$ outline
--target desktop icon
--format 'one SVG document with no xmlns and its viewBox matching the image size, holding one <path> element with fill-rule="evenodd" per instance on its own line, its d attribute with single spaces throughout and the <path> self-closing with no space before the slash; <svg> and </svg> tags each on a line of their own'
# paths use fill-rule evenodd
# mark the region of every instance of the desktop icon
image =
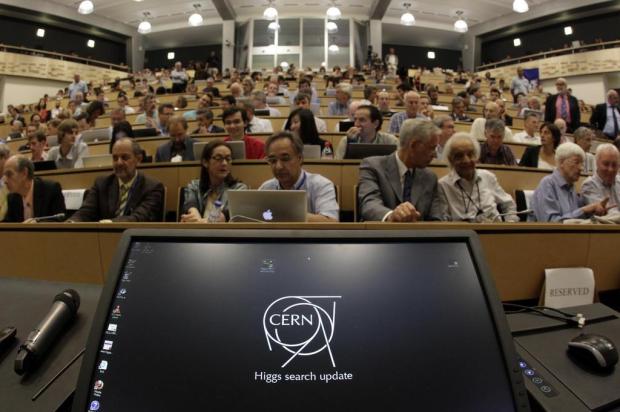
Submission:
<svg viewBox="0 0 620 412">
<path fill-rule="evenodd" d="M 100 406 L 100 403 L 97 401 L 95 400 L 91 402 L 89 407 L 89 411 L 98 411 Z"/>
<path fill-rule="evenodd" d="M 112 324 L 111 322 L 108 326 L 107 331 L 110 332 L 115 333 L 117 330 L 117 324 Z"/>
<path fill-rule="evenodd" d="M 98 369 L 101 371 L 103 371 L 107 370 L 108 365 L 108 361 L 104 360 L 102 360 L 99 365 Z"/>
<path fill-rule="evenodd" d="M 120 294 L 121 296 L 126 294 L 127 292 L 128 291 L 124 288 L 121 288 L 119 292 L 119 296 Z"/>
<path fill-rule="evenodd" d="M 98 391 L 102 390 L 104 386 L 104 382 L 101 380 L 97 380 L 94 385 L 94 390 Z"/>
<path fill-rule="evenodd" d="M 117 316 L 121 315 L 121 312 L 120 305 L 115 305 L 117 306 L 113 309 L 112 314 Z"/>
<path fill-rule="evenodd" d="M 110 351 L 111 350 L 113 345 L 113 341 L 109 340 L 105 340 L 102 349 L 106 351 Z"/>
</svg>

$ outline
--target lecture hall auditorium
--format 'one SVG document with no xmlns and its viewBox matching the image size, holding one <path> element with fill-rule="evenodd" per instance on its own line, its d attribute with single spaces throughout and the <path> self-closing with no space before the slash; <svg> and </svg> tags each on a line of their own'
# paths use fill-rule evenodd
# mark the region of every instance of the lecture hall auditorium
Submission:
<svg viewBox="0 0 620 412">
<path fill-rule="evenodd" d="M 394 0 L 297 2 L 234 0 L 182 1 L 6 1 L 0 6 L 0 329 L 19 323 L 17 336 L 0 350 L 0 411 L 6 395 L 10 410 L 70 410 L 82 358 L 54 346 L 50 352 L 63 362 L 44 359 L 31 380 L 19 380 L 12 370 L 15 353 L 62 289 L 84 290 L 83 315 L 57 339 L 79 349 L 85 347 L 99 297 L 121 258 L 124 232 L 145 229 L 182 236 L 186 233 L 280 233 L 349 231 L 440 236 L 470 231 L 476 235 L 485 267 L 507 314 L 550 303 L 549 282 L 569 292 L 589 287 L 586 298 L 564 301 L 603 305 L 620 312 L 620 160 L 620 39 L 617 32 L 619 1 L 537 0 L 472 1 L 457 5 L 451 0 L 404 2 Z M 565 279 L 551 278 L 556 267 L 567 272 Z M 383 268 L 395 264 L 375 256 Z M 441 254 L 429 254 L 427 260 L 443 259 Z"/>
</svg>

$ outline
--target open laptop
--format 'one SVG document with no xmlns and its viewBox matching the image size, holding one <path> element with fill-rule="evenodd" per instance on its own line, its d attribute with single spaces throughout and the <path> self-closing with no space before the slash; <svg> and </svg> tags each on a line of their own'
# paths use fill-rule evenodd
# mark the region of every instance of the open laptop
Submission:
<svg viewBox="0 0 620 412">
<path fill-rule="evenodd" d="M 388 155 L 392 153 L 397 149 L 397 145 L 385 144 L 361 143 L 348 143 L 347 146 L 344 158 L 347 159 L 362 159 L 373 156 L 379 156 Z"/>
<path fill-rule="evenodd" d="M 82 132 L 82 141 L 87 144 L 95 142 L 104 141 L 109 141 L 111 138 L 111 130 L 108 128 L 102 128 L 96 129 L 86 130 Z"/>
<path fill-rule="evenodd" d="M 241 141 L 228 141 L 224 143 L 231 149 L 232 155 L 233 160 L 241 160 L 245 159 L 245 142 Z M 194 159 L 199 160 L 202 158 L 202 153 L 205 146 L 210 142 L 206 141 L 199 141 L 194 143 L 193 147 L 194 155 Z"/>
<path fill-rule="evenodd" d="M 505 317 L 476 234 L 470 231 L 374 230 L 245 230 L 215 230 L 125 230 L 107 274 L 83 358 L 72 410 L 77 411 L 259 411 L 427 411 L 492 412 L 529 411 L 527 393 Z"/>
<path fill-rule="evenodd" d="M 304 145 L 303 154 L 303 158 L 307 160 L 310 159 L 320 159 L 321 157 L 321 146 L 319 145 Z"/>
<path fill-rule="evenodd" d="M 98 155 L 86 156 L 83 158 L 83 162 L 84 168 L 103 167 L 112 167 L 113 164 L 112 155 L 108 154 Z"/>
<path fill-rule="evenodd" d="M 156 137 L 158 136 L 157 131 L 155 128 L 143 128 L 139 129 L 133 129 L 134 138 L 151 137 Z"/>
<path fill-rule="evenodd" d="M 45 171 L 58 169 L 55 161 L 51 160 L 45 160 L 47 161 L 43 161 L 33 162 L 34 170 L 35 172 L 40 171 Z"/>
<path fill-rule="evenodd" d="M 228 191 L 230 221 L 284 222 L 305 222 L 307 213 L 307 199 L 305 191 L 295 190 L 241 190 L 237 191 Z"/>
</svg>

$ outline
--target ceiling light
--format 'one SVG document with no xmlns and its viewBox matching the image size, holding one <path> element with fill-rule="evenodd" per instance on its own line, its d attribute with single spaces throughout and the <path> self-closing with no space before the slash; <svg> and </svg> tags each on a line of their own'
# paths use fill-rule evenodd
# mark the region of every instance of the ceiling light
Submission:
<svg viewBox="0 0 620 412">
<path fill-rule="evenodd" d="M 460 33 L 464 33 L 468 31 L 468 27 L 467 23 L 463 18 L 462 16 L 463 12 L 461 11 L 457 11 L 456 13 L 458 17 L 458 18 L 454 24 L 454 30 Z"/>
<path fill-rule="evenodd" d="M 195 12 L 188 17 L 188 22 L 191 26 L 195 27 L 201 25 L 203 22 L 203 18 L 201 14 L 200 13 L 200 9 L 201 5 L 198 3 L 199 4 L 194 4 L 193 7 L 195 8 Z"/>
<path fill-rule="evenodd" d="M 284 70 L 286 70 L 290 67 L 289 66 L 288 62 L 283 61 L 283 62 L 280 63 L 280 67 Z"/>
<path fill-rule="evenodd" d="M 273 20 L 277 18 L 278 17 L 278 13 L 277 9 L 272 5 L 273 1 L 271 0 L 269 2 L 269 6 L 264 10 L 263 17 L 264 18 L 268 20 Z"/>
<path fill-rule="evenodd" d="M 338 27 L 336 23 L 332 21 L 328 21 L 326 26 L 327 28 L 328 33 L 335 33 L 338 31 Z"/>
<path fill-rule="evenodd" d="M 87 42 L 87 46 L 90 48 L 94 48 L 95 46 L 95 41 L 91 39 L 90 38 Z"/>
<path fill-rule="evenodd" d="M 524 13 L 528 11 L 529 10 L 529 6 L 526 0 L 514 0 L 513 5 L 513 10 L 518 13 Z"/>
<path fill-rule="evenodd" d="M 140 23 L 138 27 L 138 32 L 142 34 L 145 34 L 151 32 L 152 27 L 150 22 L 149 22 L 145 20 Z"/>
<path fill-rule="evenodd" d="M 168 52 L 167 55 L 167 59 L 169 60 L 173 60 L 175 57 L 175 52 Z"/>
<path fill-rule="evenodd" d="M 415 24 L 415 17 L 409 11 L 409 7 L 412 5 L 409 3 L 405 3 L 402 5 L 406 8 L 406 12 L 402 14 L 400 21 L 401 24 L 407 26 L 411 26 Z"/>
<path fill-rule="evenodd" d="M 333 53 L 335 53 L 339 52 L 339 46 L 335 44 L 331 44 L 330 46 L 329 44 L 328 50 Z"/>
<path fill-rule="evenodd" d="M 331 20 L 338 20 L 342 15 L 342 14 L 338 7 L 335 6 L 335 4 L 328 8 L 328 9 L 326 13 L 328 19 Z"/>
<path fill-rule="evenodd" d="M 36 36 L 39 37 L 44 37 L 45 35 L 45 30 L 41 28 L 38 28 L 36 32 Z"/>
<path fill-rule="evenodd" d="M 268 30 L 274 31 L 278 31 L 280 28 L 279 23 L 275 21 L 271 21 L 268 26 Z"/>
<path fill-rule="evenodd" d="M 436 55 L 435 57 L 435 52 L 433 51 L 428 51 L 427 54 L 427 58 L 430 59 L 435 59 Z"/>
<path fill-rule="evenodd" d="M 565 35 L 567 35 L 568 36 L 573 34 L 573 31 L 572 26 L 566 26 L 565 28 L 564 26 L 564 31 Z"/>
<path fill-rule="evenodd" d="M 78 13 L 83 14 L 89 14 L 93 12 L 94 10 L 94 5 L 92 1 L 88 0 L 83 0 L 79 5 L 78 9 Z"/>
<path fill-rule="evenodd" d="M 521 42 L 520 38 L 515 38 L 513 41 L 514 46 L 517 47 L 521 46 L 522 43 Z"/>
</svg>

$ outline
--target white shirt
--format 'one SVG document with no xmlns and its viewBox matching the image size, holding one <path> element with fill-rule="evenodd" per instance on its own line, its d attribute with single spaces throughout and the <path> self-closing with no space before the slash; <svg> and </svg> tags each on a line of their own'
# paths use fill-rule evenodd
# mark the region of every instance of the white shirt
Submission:
<svg viewBox="0 0 620 412">
<path fill-rule="evenodd" d="M 609 196 L 608 206 L 617 205 L 617 206 L 608 210 L 608 213 L 616 213 L 620 212 L 618 205 L 620 204 L 620 176 L 616 175 L 614 182 L 611 186 L 606 186 L 596 172 L 593 176 L 587 178 L 584 182 L 581 189 L 581 193 L 585 198 L 587 204 L 598 202 Z"/>
<path fill-rule="evenodd" d="M 516 204 L 510 195 L 505 192 L 498 182 L 496 177 L 492 172 L 482 169 L 477 169 L 473 182 L 462 178 L 453 170 L 447 175 L 438 180 L 439 195 L 444 215 L 441 220 L 466 221 L 485 221 L 498 222 L 502 220 L 499 216 L 498 206 L 502 213 L 516 213 Z M 510 222 L 519 222 L 519 217 L 515 214 L 504 216 L 504 220 Z"/>
<path fill-rule="evenodd" d="M 535 136 L 530 136 L 526 131 L 522 131 L 522 132 L 517 133 L 512 136 L 512 140 L 511 142 L 517 143 L 521 143 L 533 145 L 541 145 L 541 141 L 539 136 L 535 134 Z M 504 141 L 508 142 L 506 139 Z"/>
<path fill-rule="evenodd" d="M 473 123 L 470 130 L 471 135 L 478 140 L 486 140 L 485 131 L 486 118 L 476 118 Z M 513 137 L 512 132 L 508 127 L 505 127 L 504 141 L 508 142 L 512 141 Z"/>
<path fill-rule="evenodd" d="M 272 133 L 273 129 L 272 125 L 270 121 L 266 119 L 262 119 L 254 116 L 252 120 L 248 124 L 250 128 L 250 133 Z"/>
<path fill-rule="evenodd" d="M 124 107 L 124 111 L 126 115 L 129 114 L 134 114 L 136 110 L 131 107 L 127 105 Z"/>
</svg>

